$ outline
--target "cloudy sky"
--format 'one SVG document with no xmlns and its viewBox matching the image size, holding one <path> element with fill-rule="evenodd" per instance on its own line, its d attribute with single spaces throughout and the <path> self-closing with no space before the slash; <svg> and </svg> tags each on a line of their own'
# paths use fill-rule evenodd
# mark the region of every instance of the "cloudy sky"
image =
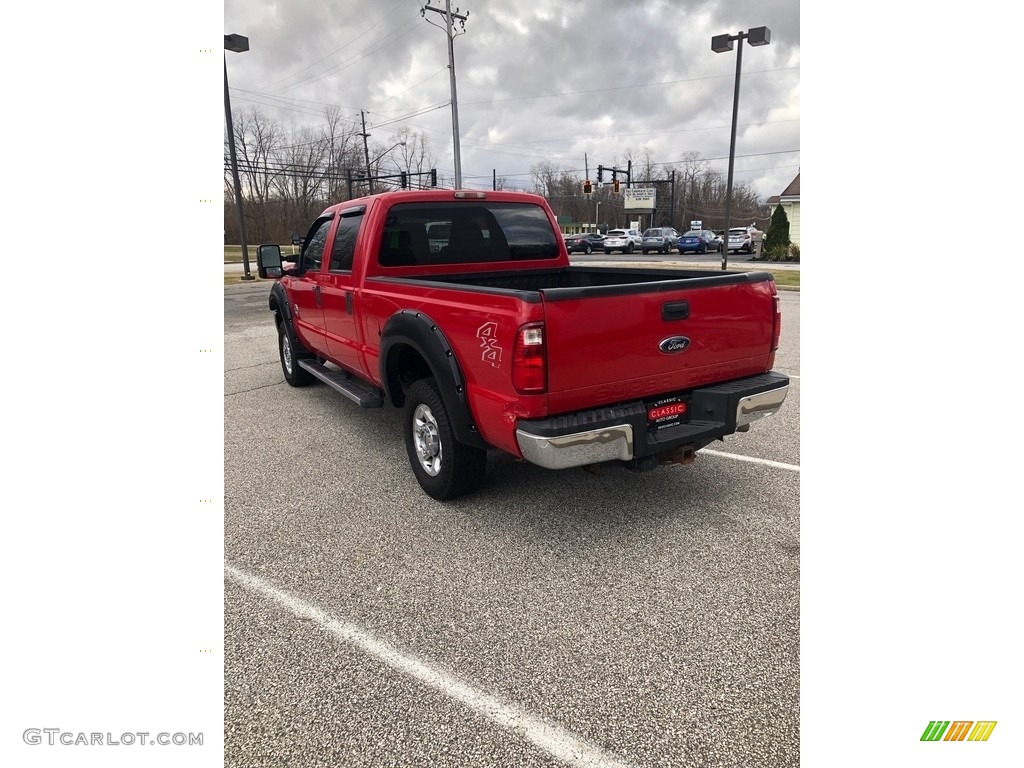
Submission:
<svg viewBox="0 0 1024 768">
<path fill-rule="evenodd" d="M 623 164 L 628 149 L 636 159 L 648 151 L 653 163 L 671 163 L 695 152 L 716 170 L 727 171 L 736 53 L 715 54 L 710 47 L 711 36 L 768 26 L 772 43 L 762 47 L 744 46 L 734 179 L 766 198 L 780 193 L 798 173 L 800 164 L 800 17 L 798 0 L 703 2 L 696 0 L 453 0 L 452 9 L 468 15 L 464 33 L 454 38 L 463 186 L 489 188 L 494 170 L 514 188 L 528 188 L 531 166 L 544 160 L 583 173 L 586 161 L 595 180 L 597 165 Z M 325 108 L 334 107 L 355 121 L 365 111 L 372 152 L 395 144 L 394 133 L 407 126 L 428 138 L 440 174 L 454 176 L 447 39 L 441 14 L 421 11 L 425 0 L 338 0 L 328 3 L 305 0 L 226 0 L 224 31 L 249 37 L 250 52 L 227 55 L 232 109 L 257 107 L 290 129 L 321 125 Z M 429 0 L 432 7 L 445 9 L 445 0 Z"/>
</svg>

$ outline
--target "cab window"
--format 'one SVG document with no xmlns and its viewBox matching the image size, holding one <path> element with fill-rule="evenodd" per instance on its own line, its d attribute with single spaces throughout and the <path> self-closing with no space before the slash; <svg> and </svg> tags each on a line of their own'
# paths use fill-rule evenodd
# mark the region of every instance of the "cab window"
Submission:
<svg viewBox="0 0 1024 768">
<path fill-rule="evenodd" d="M 316 225 L 315 231 L 308 239 L 302 254 L 300 265 L 301 271 L 319 271 L 321 266 L 331 222 L 329 218 L 323 220 Z"/>
<path fill-rule="evenodd" d="M 339 222 L 331 252 L 330 271 L 352 271 L 355 249 L 356 237 L 363 218 L 363 210 L 349 214 L 343 214 Z"/>
</svg>

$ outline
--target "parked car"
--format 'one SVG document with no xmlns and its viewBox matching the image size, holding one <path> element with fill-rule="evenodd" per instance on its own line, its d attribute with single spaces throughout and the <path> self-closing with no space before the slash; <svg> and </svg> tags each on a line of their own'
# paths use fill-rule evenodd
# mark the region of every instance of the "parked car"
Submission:
<svg viewBox="0 0 1024 768">
<path fill-rule="evenodd" d="M 668 254 L 672 249 L 676 247 L 679 237 L 678 231 L 670 227 L 658 227 L 647 229 L 643 234 L 641 245 L 642 254 L 646 254 L 650 251 L 656 251 L 663 254 Z"/>
<path fill-rule="evenodd" d="M 643 238 L 637 229 L 611 229 L 607 234 L 603 242 L 603 247 L 605 254 L 609 254 L 616 250 L 626 254 L 631 254 L 633 251 L 642 246 Z"/>
<path fill-rule="evenodd" d="M 715 236 L 713 232 L 706 230 L 693 230 L 682 235 L 678 241 L 678 248 L 680 254 L 691 251 L 695 253 L 704 254 L 716 250 Z"/>
<path fill-rule="evenodd" d="M 598 251 L 602 250 L 604 246 L 605 236 L 597 233 L 581 233 L 569 235 L 565 239 L 566 246 L 569 253 L 578 252 L 582 252 L 586 254 L 591 254 L 594 250 Z"/>
<path fill-rule="evenodd" d="M 752 253 L 754 249 L 753 241 L 749 227 L 739 227 L 737 228 L 730 228 L 728 239 L 728 250 L 731 252 L 735 251 L 739 252 Z"/>
</svg>

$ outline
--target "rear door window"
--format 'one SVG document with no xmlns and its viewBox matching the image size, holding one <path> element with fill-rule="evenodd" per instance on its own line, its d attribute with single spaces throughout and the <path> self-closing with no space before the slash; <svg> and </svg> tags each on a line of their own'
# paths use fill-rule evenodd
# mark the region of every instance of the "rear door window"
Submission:
<svg viewBox="0 0 1024 768">
<path fill-rule="evenodd" d="M 332 249 L 329 270 L 334 271 L 351 271 L 354 257 L 356 237 L 363 218 L 363 208 L 350 212 L 342 212 Z"/>
</svg>

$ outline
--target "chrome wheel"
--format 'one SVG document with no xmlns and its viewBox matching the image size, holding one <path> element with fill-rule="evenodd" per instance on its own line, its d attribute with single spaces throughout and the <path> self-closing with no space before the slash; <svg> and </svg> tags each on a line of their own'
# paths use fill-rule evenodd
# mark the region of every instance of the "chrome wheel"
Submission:
<svg viewBox="0 0 1024 768">
<path fill-rule="evenodd" d="M 293 355 L 289 336 L 287 332 L 285 332 L 282 337 L 281 346 L 281 356 L 283 365 L 287 374 L 292 375 L 293 373 Z"/>
<path fill-rule="evenodd" d="M 441 470 L 442 462 L 442 447 L 437 422 L 430 408 L 426 405 L 421 403 L 416 408 L 413 414 L 413 420 L 412 429 L 416 456 L 423 470 L 432 477 L 436 477 Z"/>
</svg>

